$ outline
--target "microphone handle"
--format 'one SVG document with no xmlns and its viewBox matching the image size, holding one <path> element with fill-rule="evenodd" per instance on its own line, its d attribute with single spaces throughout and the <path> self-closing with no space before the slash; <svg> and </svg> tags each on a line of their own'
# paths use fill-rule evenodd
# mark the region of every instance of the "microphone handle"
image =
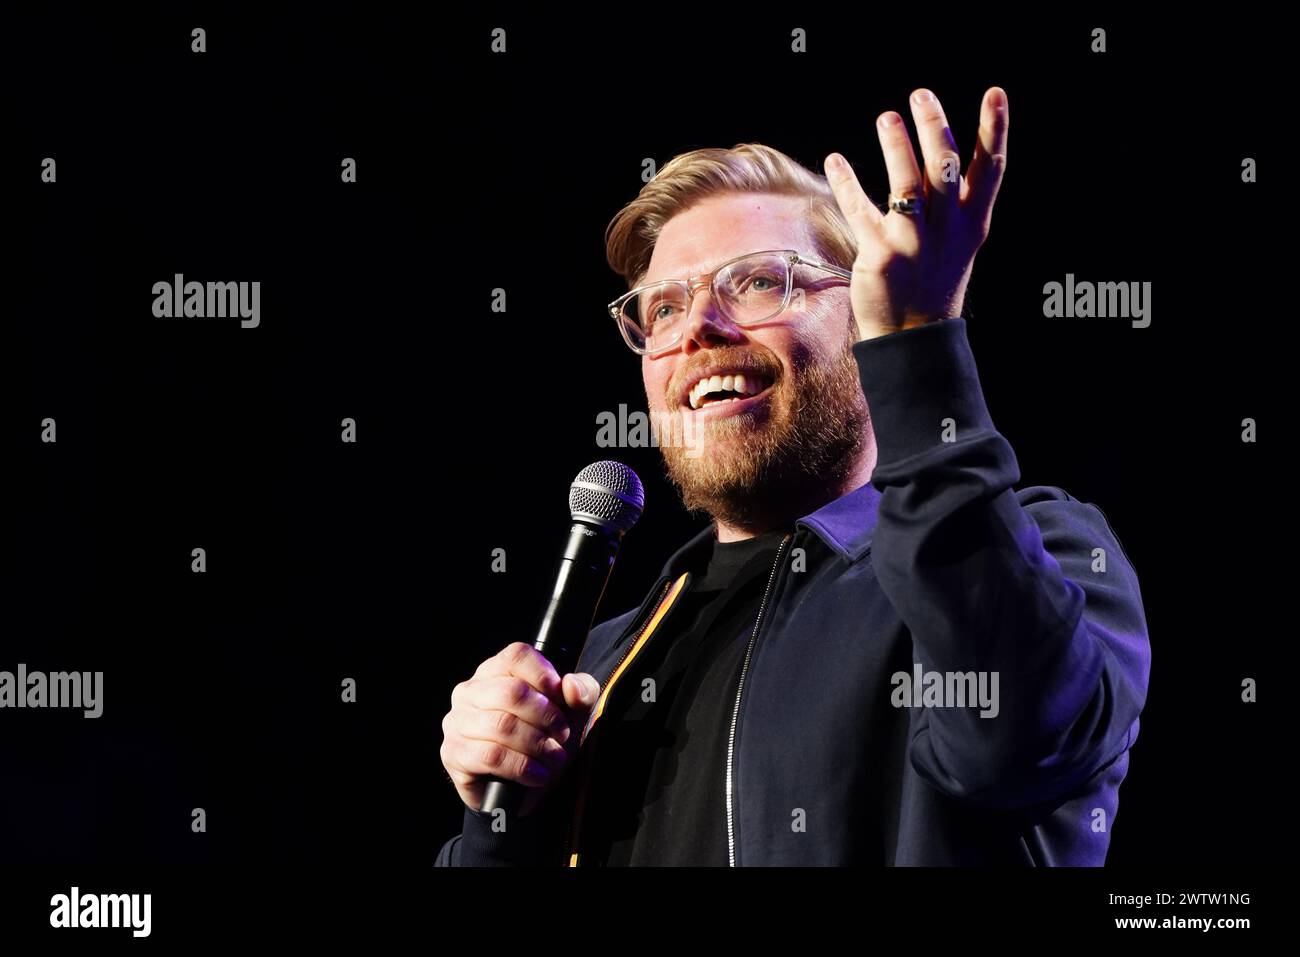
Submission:
<svg viewBox="0 0 1300 957">
<path fill-rule="evenodd" d="M 593 524 L 575 521 L 571 528 L 552 593 L 533 647 L 549 661 L 561 677 L 573 671 L 589 632 L 620 546 L 621 535 Z M 480 811 L 489 813 L 502 807 L 510 818 L 516 815 L 528 791 L 527 787 L 516 782 L 489 776 Z"/>
</svg>

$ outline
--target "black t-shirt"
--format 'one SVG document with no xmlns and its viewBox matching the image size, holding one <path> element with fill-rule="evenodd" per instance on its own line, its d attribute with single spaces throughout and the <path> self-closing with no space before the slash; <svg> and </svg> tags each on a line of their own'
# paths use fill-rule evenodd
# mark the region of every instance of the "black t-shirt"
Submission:
<svg viewBox="0 0 1300 957">
<path fill-rule="evenodd" d="M 584 841 L 588 859 L 610 866 L 726 866 L 728 862 L 725 797 L 726 753 L 735 698 L 744 657 L 783 531 L 731 543 L 717 543 L 693 571 L 691 587 L 682 595 L 658 633 L 619 679 L 611 707 L 602 717 L 601 741 L 595 759 Z M 652 702 L 644 681 L 654 679 Z"/>
</svg>

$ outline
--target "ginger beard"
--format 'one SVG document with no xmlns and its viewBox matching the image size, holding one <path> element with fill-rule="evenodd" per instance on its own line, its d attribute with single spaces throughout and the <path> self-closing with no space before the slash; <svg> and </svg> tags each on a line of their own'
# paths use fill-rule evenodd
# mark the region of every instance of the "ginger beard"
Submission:
<svg viewBox="0 0 1300 957">
<path fill-rule="evenodd" d="M 686 441 L 662 446 L 668 477 L 679 490 L 684 505 L 690 513 L 703 512 L 727 524 L 742 527 L 780 516 L 839 487 L 856 466 L 867 439 L 870 418 L 849 339 L 831 359 L 823 360 L 802 341 L 791 350 L 790 367 L 784 369 L 770 353 L 747 349 L 711 350 L 710 358 L 765 377 L 775 383 L 769 398 L 757 408 L 682 428 Z M 677 384 L 691 377 L 688 371 L 673 381 Z M 678 415 L 693 415 L 689 410 L 680 409 Z M 704 368 L 699 362 L 690 371 Z"/>
</svg>

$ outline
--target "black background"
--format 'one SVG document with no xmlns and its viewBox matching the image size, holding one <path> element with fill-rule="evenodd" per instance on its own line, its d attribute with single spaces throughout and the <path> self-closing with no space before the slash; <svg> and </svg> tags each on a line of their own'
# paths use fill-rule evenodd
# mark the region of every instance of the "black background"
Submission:
<svg viewBox="0 0 1300 957">
<path fill-rule="evenodd" d="M 625 545 L 600 617 L 637 605 L 664 560 L 699 525 L 684 514 L 653 449 L 599 449 L 596 414 L 645 404 L 638 364 L 601 308 L 624 288 L 604 263 L 604 226 L 641 185 L 641 160 L 752 140 L 775 146 L 816 170 L 831 149 L 845 153 L 877 202 L 887 189 L 872 122 L 924 86 L 940 96 L 964 157 L 973 146 L 982 91 L 1001 84 L 1010 98 L 1009 165 L 988 242 L 978 258 L 965 312 L 989 407 L 1020 459 L 1023 485 L 1053 484 L 1103 508 L 1139 574 L 1154 653 L 1150 693 L 1114 827 L 1110 865 L 1247 874 L 1268 855 L 1279 646 L 1271 605 L 1282 597 L 1278 450 L 1285 314 L 1276 205 L 1288 186 L 1269 29 L 1232 43 L 1201 22 L 1143 23 L 1110 13 L 1021 16 L 966 8 L 917 23 L 905 43 L 874 9 L 564 11 L 309 9 L 277 15 L 225 4 L 122 13 L 69 8 L 5 23 L 6 187 L 10 240 L 5 359 L 6 589 L 2 669 L 104 671 L 104 717 L 30 710 L 0 713 L 0 862 L 98 870 L 190 863 L 242 870 L 328 866 L 354 875 L 428 866 L 440 843 L 459 829 L 461 805 L 437 758 L 451 687 L 507 641 L 531 638 L 567 526 L 567 483 L 590 460 L 620 457 L 646 480 L 648 513 Z M 262 281 L 262 324 L 153 318 L 151 285 L 178 272 L 198 281 Z M 1080 280 L 1152 282 L 1152 321 L 1044 319 L 1042 286 L 1070 272 Z M 1242 705 L 1239 682 L 1259 678 L 1263 703 Z M 1089 53 L 1090 29 L 1107 27 L 1109 52 Z M 489 52 L 492 27 L 507 28 L 508 54 Z M 1240 182 L 1245 156 L 1259 160 L 1261 183 Z M 793 27 L 807 29 L 809 54 L 789 52 Z M 43 417 L 58 420 L 58 444 L 39 442 Z M 358 183 L 340 183 L 342 157 L 357 158 Z M 39 182 L 45 155 L 58 160 L 58 184 Z M 340 703 L 342 678 L 358 680 L 358 704 Z M 359 442 L 339 442 L 342 417 L 356 418 Z M 1259 421 L 1259 443 L 1240 442 L 1243 417 Z M 191 833 L 191 808 L 207 809 L 208 833 Z M 207 29 L 207 53 L 190 53 L 192 27 Z M 207 549 L 208 573 L 190 573 L 193 547 Z M 492 288 L 507 289 L 508 313 L 490 311 Z M 508 573 L 490 572 L 495 547 L 507 549 Z"/>
</svg>

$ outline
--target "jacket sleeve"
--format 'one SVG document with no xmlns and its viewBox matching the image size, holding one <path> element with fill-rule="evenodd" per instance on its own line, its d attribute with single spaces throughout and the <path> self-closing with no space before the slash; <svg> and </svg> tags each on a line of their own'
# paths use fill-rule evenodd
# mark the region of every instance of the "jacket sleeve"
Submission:
<svg viewBox="0 0 1300 957">
<path fill-rule="evenodd" d="M 877 439 L 878 459 L 870 482 L 882 493 L 871 551 L 879 583 L 912 636 L 915 662 L 926 672 L 997 674 L 997 711 L 971 707 L 923 707 L 914 720 L 910 756 L 917 773 L 946 795 L 981 806 L 1015 808 L 1061 798 L 1118 759 L 1134 741 L 1147 686 L 1151 652 L 1136 573 L 1101 511 L 1057 489 L 1012 490 L 1021 477 L 1013 449 L 992 424 L 981 390 L 964 320 L 956 317 L 860 342 L 852 346 Z"/>
<path fill-rule="evenodd" d="M 465 807 L 462 832 L 450 838 L 441 848 L 435 860 L 435 867 L 485 867 L 554 866 L 557 862 L 547 853 L 555 848 L 554 814 L 548 814 L 549 796 L 537 809 L 525 817 L 512 821 L 505 829 L 493 830 L 493 816 Z"/>
</svg>

